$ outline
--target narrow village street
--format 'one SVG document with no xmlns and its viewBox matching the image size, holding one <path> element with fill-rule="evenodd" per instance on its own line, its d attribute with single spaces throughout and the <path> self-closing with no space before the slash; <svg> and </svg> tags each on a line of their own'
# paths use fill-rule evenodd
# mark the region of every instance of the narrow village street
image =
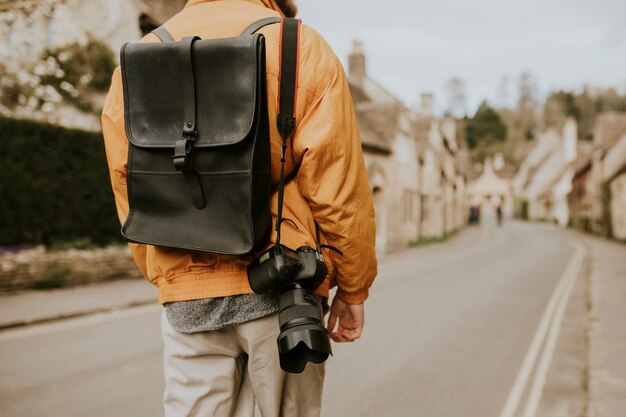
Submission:
<svg viewBox="0 0 626 417">
<path fill-rule="evenodd" d="M 604 256 L 603 262 L 613 261 L 613 273 L 624 274 L 615 268 L 623 264 L 626 246 L 603 242 L 610 250 L 590 250 L 589 243 L 598 240 L 543 224 L 508 222 L 499 228 L 487 220 L 487 225 L 465 229 L 448 242 L 411 249 L 390 255 L 381 262 L 380 273 L 366 306 L 366 335 L 356 343 L 334 346 L 334 357 L 328 361 L 323 413 L 327 417 L 373 416 L 490 417 L 587 415 L 590 370 L 588 333 L 611 329 L 589 329 L 590 299 L 590 268 L 597 256 Z M 46 416 L 72 417 L 161 416 L 162 367 L 159 328 L 160 305 L 151 304 L 36 325 L 13 328 L 0 332 L 0 415 L 9 417 Z M 616 333 L 611 345 L 598 347 L 613 370 L 624 368 L 617 350 L 623 342 Z M 611 399 L 604 396 L 602 417 L 618 416 L 610 411 Z M 621 385 L 613 385 L 615 398 L 620 399 Z M 611 311 L 610 299 L 600 306 Z M 595 284 L 601 292 L 602 280 Z"/>
<path fill-rule="evenodd" d="M 362 337 L 354 343 L 332 343 L 333 355 L 326 363 L 321 417 L 626 417 L 626 24 L 626 1 L 412 2 L 261 0 L 0 0 L 0 417 L 163 417 L 163 303 L 170 303 L 181 329 L 192 331 L 255 318 L 273 299 L 235 297 L 250 290 L 243 272 L 256 257 L 259 280 L 280 287 L 291 277 L 274 271 L 261 249 L 275 243 L 324 247 L 334 264 L 327 281 L 340 283 L 347 302 L 360 302 L 369 289 Z M 221 404 L 220 390 L 239 402 L 248 384 L 199 381 L 181 366 L 181 394 Z M 283 401 L 319 398 L 319 378 L 315 388 L 292 395 L 261 382 Z M 287 329 L 315 309 L 300 306 L 280 313 Z M 289 227 L 285 234 L 267 229 L 270 221 Z M 374 256 L 378 258 L 378 274 L 371 287 Z M 233 374 L 210 367 L 218 379 Z M 361 309 L 349 308 L 358 327 Z M 201 361 L 224 353 L 214 347 Z M 287 182 L 281 190 L 281 165 Z M 258 346 L 257 331 L 248 346 Z"/>
</svg>

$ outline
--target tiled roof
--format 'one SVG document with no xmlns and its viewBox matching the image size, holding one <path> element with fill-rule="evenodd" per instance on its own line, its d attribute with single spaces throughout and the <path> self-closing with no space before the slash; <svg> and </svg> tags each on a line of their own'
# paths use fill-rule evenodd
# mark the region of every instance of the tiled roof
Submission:
<svg viewBox="0 0 626 417">
<path fill-rule="evenodd" d="M 393 105 L 402 103 L 399 99 L 394 96 L 383 87 L 379 83 L 368 77 L 360 78 L 349 77 L 348 80 L 351 91 L 356 93 L 356 97 L 352 97 L 355 102 L 367 101 L 382 104 L 391 104 Z"/>
<path fill-rule="evenodd" d="M 594 133 L 594 144 L 604 150 L 611 148 L 619 139 L 622 135 L 626 133 L 626 113 L 612 112 L 608 112 L 598 116 Z"/>
<path fill-rule="evenodd" d="M 352 99 L 354 104 L 356 105 L 360 103 L 369 101 L 369 99 L 362 86 L 360 83 L 349 82 L 349 87 Z"/>
<path fill-rule="evenodd" d="M 539 169 L 543 166 L 552 155 L 551 153 L 545 153 L 547 154 L 543 155 L 539 162 L 528 169 L 526 180 L 523 185 L 523 188 L 526 189 L 530 185 L 533 180 L 535 175 Z"/>
<path fill-rule="evenodd" d="M 398 133 L 399 127 L 399 118 L 402 108 L 398 106 L 368 103 L 361 103 L 356 105 L 356 112 L 359 129 L 363 146 L 386 152 L 391 152 L 391 143 Z"/>
<path fill-rule="evenodd" d="M 592 151 L 592 147 L 590 144 L 578 142 L 577 145 L 577 156 L 573 161 L 563 167 L 553 179 L 547 184 L 539 195 L 540 198 L 546 198 L 550 197 L 552 190 L 561 179 L 564 174 L 572 167 L 574 170 L 574 175 L 585 168 L 590 164 Z"/>
</svg>

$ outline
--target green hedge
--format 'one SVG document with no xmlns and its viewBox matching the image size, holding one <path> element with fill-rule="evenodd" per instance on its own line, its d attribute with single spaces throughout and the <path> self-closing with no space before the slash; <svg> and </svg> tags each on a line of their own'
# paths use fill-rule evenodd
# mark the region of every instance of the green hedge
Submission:
<svg viewBox="0 0 626 417">
<path fill-rule="evenodd" d="M 0 118 L 0 246 L 11 246 L 25 244 L 43 244 L 51 246 L 77 241 L 103 245 L 119 241 L 119 226 L 109 179 L 103 142 L 101 134 L 69 129 L 28 121 Z"/>
</svg>

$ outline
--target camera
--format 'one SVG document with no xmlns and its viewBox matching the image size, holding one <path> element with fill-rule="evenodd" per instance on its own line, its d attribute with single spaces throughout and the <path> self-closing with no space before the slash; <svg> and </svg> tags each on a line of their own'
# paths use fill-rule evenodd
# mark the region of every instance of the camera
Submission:
<svg viewBox="0 0 626 417">
<path fill-rule="evenodd" d="M 280 245 L 271 247 L 248 266 L 248 279 L 253 292 L 263 294 L 273 290 L 278 291 L 279 317 L 280 333 L 277 340 L 281 368 L 285 371 L 298 374 L 304 370 L 307 362 L 320 363 L 324 362 L 332 352 L 329 336 L 323 322 L 323 311 L 320 298 L 313 292 L 322 283 L 328 272 L 321 252 L 305 245 L 296 250 Z"/>
</svg>

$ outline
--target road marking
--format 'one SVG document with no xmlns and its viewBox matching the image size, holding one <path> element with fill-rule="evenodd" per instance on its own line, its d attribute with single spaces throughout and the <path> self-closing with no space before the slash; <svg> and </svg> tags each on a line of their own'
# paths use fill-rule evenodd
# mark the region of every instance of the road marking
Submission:
<svg viewBox="0 0 626 417">
<path fill-rule="evenodd" d="M 575 253 L 566 271 L 568 275 L 568 280 L 551 325 L 543 351 L 530 389 L 526 406 L 524 410 L 523 417 L 535 417 L 544 389 L 548 373 L 555 349 L 562 321 L 572 288 L 580 272 L 585 255 L 585 251 L 581 244 L 575 243 Z"/>
<path fill-rule="evenodd" d="M 0 332 L 0 342 L 15 340 L 33 336 L 46 334 L 69 329 L 90 325 L 97 324 L 113 320 L 149 314 L 162 310 L 161 304 L 149 304 L 141 306 L 121 309 L 85 316 L 49 323 L 45 323 L 12 329 Z"/>
<path fill-rule="evenodd" d="M 549 331 L 554 338 L 553 333 L 551 323 L 555 316 L 555 312 L 563 314 L 563 311 L 556 312 L 562 304 L 566 306 L 570 290 L 580 270 L 579 257 L 584 258 L 585 251 L 579 244 L 575 244 L 575 251 L 551 296 L 539 324 L 517 376 L 499 417 L 514 417 L 518 408 L 543 344 Z M 543 380 L 536 375 L 533 384 L 533 391 L 532 402 L 540 400 L 545 380 L 545 375 Z M 546 348 L 542 355 L 542 362 L 549 367 L 549 360 L 546 355 Z M 530 403 L 526 404 L 525 412 L 531 412 Z M 525 413 L 524 417 L 528 417 Z"/>
</svg>

